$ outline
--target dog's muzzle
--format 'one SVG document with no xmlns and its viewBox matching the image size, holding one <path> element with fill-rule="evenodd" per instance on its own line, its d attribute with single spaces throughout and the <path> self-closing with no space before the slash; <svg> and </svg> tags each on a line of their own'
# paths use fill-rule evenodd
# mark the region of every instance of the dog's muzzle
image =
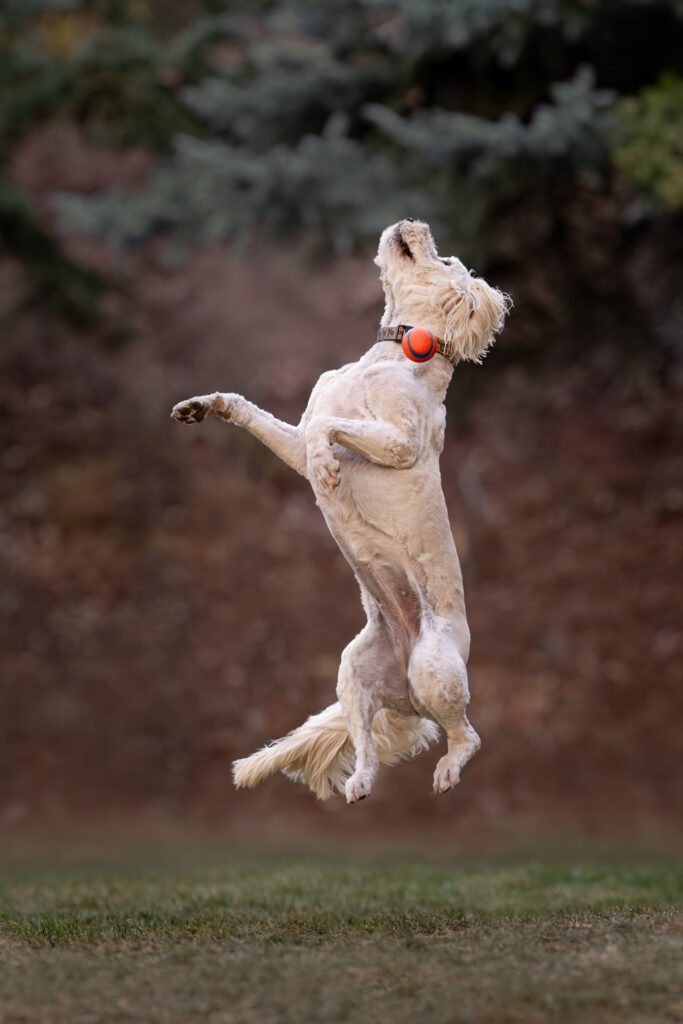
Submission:
<svg viewBox="0 0 683 1024">
<path fill-rule="evenodd" d="M 394 327 L 379 327 L 376 341 L 391 341 L 401 344 L 404 336 L 407 331 L 411 330 L 413 325 L 400 324 Z M 435 338 L 437 352 L 443 356 L 455 366 L 457 361 L 457 357 L 452 345 L 440 338 Z"/>
</svg>

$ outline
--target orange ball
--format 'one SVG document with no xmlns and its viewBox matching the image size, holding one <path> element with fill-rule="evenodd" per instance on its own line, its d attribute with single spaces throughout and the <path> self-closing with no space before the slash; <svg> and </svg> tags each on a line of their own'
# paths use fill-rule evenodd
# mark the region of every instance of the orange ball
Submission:
<svg viewBox="0 0 683 1024">
<path fill-rule="evenodd" d="M 415 362 L 425 362 L 433 358 L 437 351 L 436 342 L 431 331 L 425 328 L 415 327 L 405 333 L 402 340 L 402 348 L 403 352 L 408 359 Z"/>
</svg>

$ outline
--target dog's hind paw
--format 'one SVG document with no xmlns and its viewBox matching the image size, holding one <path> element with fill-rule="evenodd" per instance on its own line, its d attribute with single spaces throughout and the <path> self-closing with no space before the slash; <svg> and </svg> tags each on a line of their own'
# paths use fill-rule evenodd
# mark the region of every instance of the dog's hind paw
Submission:
<svg viewBox="0 0 683 1024">
<path fill-rule="evenodd" d="M 357 772 L 348 779 L 345 786 L 345 794 L 347 803 L 354 803 L 366 798 L 371 794 L 373 779 L 369 772 Z"/>
<path fill-rule="evenodd" d="M 460 764 L 447 755 L 441 759 L 437 765 L 434 775 L 433 785 L 434 791 L 437 795 L 446 793 L 460 782 Z"/>
</svg>

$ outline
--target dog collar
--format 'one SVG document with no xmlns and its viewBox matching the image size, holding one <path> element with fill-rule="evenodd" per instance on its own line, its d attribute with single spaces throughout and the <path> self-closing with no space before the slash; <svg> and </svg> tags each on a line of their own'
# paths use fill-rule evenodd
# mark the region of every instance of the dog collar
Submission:
<svg viewBox="0 0 683 1024">
<path fill-rule="evenodd" d="M 399 324 L 393 327 L 380 327 L 377 336 L 377 341 L 391 341 L 401 344 L 405 333 L 410 330 L 412 325 Z M 437 352 L 446 358 L 454 365 L 456 364 L 456 356 L 451 345 L 442 339 L 435 337 Z"/>
</svg>

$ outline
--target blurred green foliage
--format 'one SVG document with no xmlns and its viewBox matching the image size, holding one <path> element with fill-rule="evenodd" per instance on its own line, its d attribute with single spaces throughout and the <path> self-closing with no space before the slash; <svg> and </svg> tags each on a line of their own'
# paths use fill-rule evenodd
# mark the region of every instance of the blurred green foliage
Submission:
<svg viewBox="0 0 683 1024">
<path fill-rule="evenodd" d="M 5 248 L 24 262 L 31 275 L 33 286 L 33 299 L 53 306 L 80 327 L 89 328 L 97 325 L 101 319 L 99 300 L 107 285 L 102 277 L 92 269 L 78 265 L 64 253 L 56 240 L 39 224 L 26 199 L 19 190 L 0 178 L 0 232 Z"/>
<path fill-rule="evenodd" d="M 679 0 L 289 0 L 174 0 L 7 0 L 0 12 L 0 142 L 6 153 L 36 122 L 58 116 L 77 120 L 96 143 L 144 146 L 156 156 L 142 192 L 59 196 L 58 204 L 67 227 L 126 242 L 141 240 L 161 230 L 175 237 L 232 240 L 254 233 L 285 236 L 303 232 L 340 253 L 368 243 L 387 222 L 407 214 L 428 218 L 445 242 L 479 265 L 518 258 L 520 210 L 547 239 L 561 234 L 571 207 L 566 198 L 582 190 L 609 191 L 616 170 L 675 210 L 682 205 L 681 74 L 683 70 L 683 3 Z"/>
<path fill-rule="evenodd" d="M 615 165 L 637 185 L 656 197 L 667 207 L 673 210 L 683 209 L 683 79 L 667 74 L 656 85 L 643 89 L 637 96 L 623 100 L 618 107 L 618 125 L 614 155 Z"/>
</svg>

